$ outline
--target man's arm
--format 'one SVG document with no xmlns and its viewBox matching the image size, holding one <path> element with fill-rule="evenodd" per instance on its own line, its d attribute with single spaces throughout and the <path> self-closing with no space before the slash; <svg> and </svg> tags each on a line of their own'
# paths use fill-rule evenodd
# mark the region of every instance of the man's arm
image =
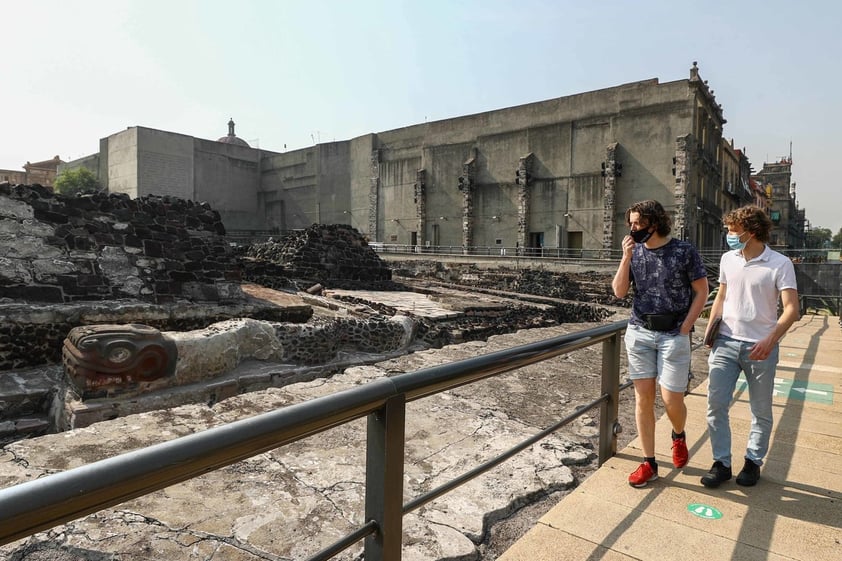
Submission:
<svg viewBox="0 0 842 561">
<path fill-rule="evenodd" d="M 706 277 L 702 277 L 692 282 L 691 286 L 694 292 L 694 296 L 686 317 L 680 328 L 680 333 L 684 335 L 689 334 L 703 309 L 708 297 L 708 281 Z"/>
<path fill-rule="evenodd" d="M 616 298 L 625 298 L 628 294 L 631 283 L 630 274 L 632 255 L 634 246 L 634 242 L 631 237 L 627 235 L 624 238 L 621 245 L 623 252 L 621 260 L 612 282 L 612 289 Z"/>
<path fill-rule="evenodd" d="M 798 294 L 796 289 L 784 289 L 781 293 L 781 298 L 783 306 L 783 311 L 776 324 L 774 335 L 774 339 L 776 343 L 784 337 L 794 322 L 798 320 L 800 316 L 800 306 L 798 298 Z"/>
<path fill-rule="evenodd" d="M 795 288 L 781 290 L 781 299 L 783 306 L 783 311 L 776 323 L 775 328 L 770 335 L 755 344 L 749 355 L 749 359 L 756 360 L 762 360 L 766 358 L 774 347 L 784 336 L 788 331 L 792 325 L 800 317 L 800 307 L 798 299 L 798 294 Z"/>
<path fill-rule="evenodd" d="M 728 284 L 724 283 L 720 283 L 713 303 L 710 312 L 709 319 L 706 330 L 704 339 L 707 339 L 707 335 L 713 324 L 713 320 L 722 316 L 723 307 Z"/>
</svg>

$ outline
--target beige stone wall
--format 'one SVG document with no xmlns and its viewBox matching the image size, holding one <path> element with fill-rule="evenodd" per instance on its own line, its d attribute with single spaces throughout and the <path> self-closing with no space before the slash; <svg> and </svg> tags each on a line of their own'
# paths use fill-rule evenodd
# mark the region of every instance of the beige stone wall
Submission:
<svg viewBox="0 0 842 561">
<path fill-rule="evenodd" d="M 173 194 L 195 200 L 206 200 L 218 209 L 228 230 L 301 229 L 316 223 L 341 223 L 353 225 L 374 242 L 422 245 L 508 247 L 539 244 L 547 248 L 617 249 L 625 231 L 624 212 L 634 201 L 656 198 L 675 216 L 675 235 L 711 249 L 719 249 L 713 218 L 722 211 L 716 199 L 724 178 L 718 155 L 724 121 L 721 108 L 694 65 L 688 79 L 664 83 L 654 79 L 518 106 L 420 124 L 282 153 L 203 140 L 152 129 L 132 128 L 104 139 L 99 160 L 101 180 L 112 192 Z M 529 156 L 529 167 L 519 184 L 516 174 L 522 158 Z M 423 170 L 423 190 L 416 189 L 419 170 Z"/>
<path fill-rule="evenodd" d="M 131 127 L 101 140 L 99 153 L 65 164 L 62 169 L 86 167 L 97 173 L 101 185 L 110 192 L 127 194 L 134 198 L 151 194 L 162 196 L 169 196 L 207 203 L 218 209 L 226 228 L 234 230 L 267 228 L 267 223 L 263 199 L 259 195 L 261 188 L 261 160 L 277 153 L 242 146 L 195 138 L 186 135 L 142 127 Z"/>
<path fill-rule="evenodd" d="M 56 155 L 53 159 L 34 163 L 27 162 L 24 167 L 26 174 L 25 183 L 29 185 L 38 184 L 43 186 L 52 187 L 57 173 L 57 169 L 62 160 Z"/>
<path fill-rule="evenodd" d="M 267 198 L 284 199 L 283 223 L 290 227 L 303 226 L 302 216 L 317 216 L 326 222 L 333 220 L 349 223 L 367 233 L 372 241 L 403 244 L 463 245 L 512 247 L 540 242 L 546 248 L 569 247 L 573 240 L 585 249 L 616 248 L 625 230 L 624 210 L 638 199 L 656 198 L 677 216 L 681 228 L 677 235 L 695 239 L 698 219 L 694 211 L 698 187 L 720 173 L 703 167 L 702 163 L 715 161 L 721 126 L 716 111 L 705 109 L 710 102 L 706 88 L 686 79 L 663 84 L 654 79 L 582 94 L 377 133 L 335 145 L 346 147 L 347 159 L 326 160 L 318 155 L 322 145 L 274 157 L 263 172 L 284 177 L 262 182 L 268 206 L 281 207 Z M 693 158 L 687 158 L 688 172 L 678 194 L 673 170 L 677 139 L 702 130 L 705 142 L 695 144 Z M 612 178 L 612 205 L 606 215 L 605 179 L 601 169 L 608 147 L 616 144 L 613 154 L 622 168 Z M 515 183 L 520 159 L 531 154 L 525 186 Z M 419 207 L 415 195 L 416 173 L 424 169 L 424 205 Z M 459 180 L 469 159 L 473 176 L 470 190 L 460 190 Z M 344 198 L 350 208 L 339 217 L 322 210 Z M 305 165 L 291 165 L 298 157 L 306 160 Z M 324 182 L 329 168 L 331 181 Z"/>
<path fill-rule="evenodd" d="M 280 154 L 272 154 L 261 159 L 260 207 L 257 215 L 262 217 L 266 227 L 284 230 L 304 228 L 319 221 L 318 194 L 318 176 L 317 151 L 316 146 Z"/>
<path fill-rule="evenodd" d="M 139 197 L 138 182 L 138 160 L 137 156 L 138 146 L 138 127 L 131 127 L 125 130 L 107 137 L 105 144 L 107 157 L 106 174 L 106 185 L 109 192 L 116 193 L 124 193 L 133 198 Z"/>
<path fill-rule="evenodd" d="M 12 184 L 21 184 L 26 182 L 26 174 L 24 171 L 10 170 L 0 169 L 0 182 L 8 182 Z"/>
<path fill-rule="evenodd" d="M 421 156 L 417 153 L 409 157 L 383 162 L 380 167 L 380 179 L 382 183 L 380 198 L 383 204 L 379 207 L 383 220 L 378 215 L 378 223 L 382 225 L 382 241 L 389 243 L 412 244 L 412 232 L 417 232 L 417 227 L 414 197 L 414 188 L 417 170 L 421 169 Z"/>
<path fill-rule="evenodd" d="M 191 172 L 191 179 L 187 182 L 193 192 L 189 198 L 199 201 L 206 201 L 214 208 L 219 210 L 222 221 L 227 230 L 261 229 L 265 228 L 263 218 L 258 212 L 258 195 L 260 184 L 260 151 L 252 148 L 212 141 L 190 138 Z"/>
<path fill-rule="evenodd" d="M 347 216 L 354 216 L 351 200 L 350 181 L 350 144 L 346 141 L 318 144 L 316 149 L 318 176 L 318 218 L 317 223 L 336 224 L 348 223 Z M 346 210 L 352 210 L 348 214 L 344 214 Z"/>
<path fill-rule="evenodd" d="M 38 184 L 48 187 L 52 187 L 57 174 L 58 167 L 63 163 L 58 155 L 51 159 L 38 162 L 27 162 L 23 167 L 23 171 L 17 170 L 0 170 L 0 182 L 8 182 L 12 184 L 23 184 L 27 185 Z"/>
<path fill-rule="evenodd" d="M 106 187 L 103 183 L 100 174 L 100 170 L 101 158 L 99 152 L 88 156 L 60 164 L 57 169 L 57 173 L 60 174 L 65 171 L 84 167 L 97 176 L 102 186 Z"/>
<path fill-rule="evenodd" d="M 194 139 L 188 136 L 137 126 L 137 149 L 138 197 L 153 194 L 164 196 L 171 196 L 191 200 L 206 200 L 214 207 L 216 203 L 198 195 L 194 186 Z M 211 162 L 207 161 L 204 166 L 210 167 Z"/>
</svg>

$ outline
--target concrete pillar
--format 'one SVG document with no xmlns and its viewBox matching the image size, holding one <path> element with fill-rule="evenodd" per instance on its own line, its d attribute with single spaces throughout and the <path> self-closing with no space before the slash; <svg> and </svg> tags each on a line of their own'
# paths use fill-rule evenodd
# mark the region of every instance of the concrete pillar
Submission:
<svg viewBox="0 0 842 561">
<path fill-rule="evenodd" d="M 616 182 L 617 178 L 621 173 L 621 166 L 618 166 L 617 157 L 616 159 L 618 143 L 612 143 L 607 146 L 603 170 L 604 183 L 603 190 L 604 194 L 603 223 L 603 237 L 602 246 L 606 253 L 603 257 L 607 258 L 610 254 L 610 251 L 613 247 L 616 219 Z"/>
<path fill-rule="evenodd" d="M 675 210 L 673 236 L 679 239 L 688 239 L 690 223 L 688 225 L 688 202 L 687 198 L 689 183 L 689 173 L 692 163 L 692 147 L 694 143 L 691 134 L 676 138 L 676 144 L 674 162 L 674 173 L 675 179 L 674 188 Z"/>
<path fill-rule="evenodd" d="M 516 183 L 519 187 L 518 192 L 518 227 L 517 242 L 520 247 L 527 247 L 528 241 L 530 218 L 530 193 L 529 186 L 531 178 L 531 165 L 534 158 L 534 154 L 530 153 L 525 156 L 519 158 L 518 167 L 516 171 Z"/>
<path fill-rule="evenodd" d="M 369 239 L 373 241 L 378 241 L 377 221 L 379 201 L 380 181 L 380 169 L 379 165 L 381 158 L 380 150 L 376 149 L 371 152 L 370 167 L 371 172 L 370 179 L 369 207 L 368 228 Z"/>
<path fill-rule="evenodd" d="M 463 173 L 458 179 L 458 187 L 463 196 L 462 213 L 462 239 L 463 253 L 468 254 L 468 248 L 473 247 L 473 233 L 474 221 L 473 202 L 474 182 L 476 167 L 476 150 L 473 148 L 471 157 L 467 161 L 463 163 Z"/>
<path fill-rule="evenodd" d="M 419 169 L 416 173 L 416 178 L 414 186 L 414 198 L 416 217 L 416 228 L 418 243 L 421 247 L 426 244 L 426 197 L 425 180 L 426 174 L 425 169 Z"/>
</svg>

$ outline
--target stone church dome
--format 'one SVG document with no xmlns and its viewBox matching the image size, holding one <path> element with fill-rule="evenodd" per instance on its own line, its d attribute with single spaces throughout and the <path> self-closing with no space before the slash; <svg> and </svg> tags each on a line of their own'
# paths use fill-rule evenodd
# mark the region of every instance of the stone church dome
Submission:
<svg viewBox="0 0 842 561">
<path fill-rule="evenodd" d="M 250 147 L 248 143 L 235 135 L 234 130 L 235 124 L 232 117 L 228 123 L 228 127 L 229 131 L 227 136 L 222 137 L 217 140 L 219 142 L 237 145 L 245 147 Z"/>
</svg>

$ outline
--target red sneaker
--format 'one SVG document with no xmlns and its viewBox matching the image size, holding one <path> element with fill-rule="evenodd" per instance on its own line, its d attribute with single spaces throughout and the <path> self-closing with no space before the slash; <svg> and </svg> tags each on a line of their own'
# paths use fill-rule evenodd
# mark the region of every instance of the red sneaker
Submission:
<svg viewBox="0 0 842 561">
<path fill-rule="evenodd" d="M 676 468 L 682 468 L 687 464 L 689 455 L 686 443 L 686 439 L 682 437 L 677 438 L 673 438 L 672 451 L 672 457 L 673 463 Z"/>
<path fill-rule="evenodd" d="M 652 468 L 648 461 L 644 461 L 628 478 L 630 485 L 638 488 L 646 486 L 648 482 L 657 480 L 659 478 L 656 470 Z"/>
</svg>

